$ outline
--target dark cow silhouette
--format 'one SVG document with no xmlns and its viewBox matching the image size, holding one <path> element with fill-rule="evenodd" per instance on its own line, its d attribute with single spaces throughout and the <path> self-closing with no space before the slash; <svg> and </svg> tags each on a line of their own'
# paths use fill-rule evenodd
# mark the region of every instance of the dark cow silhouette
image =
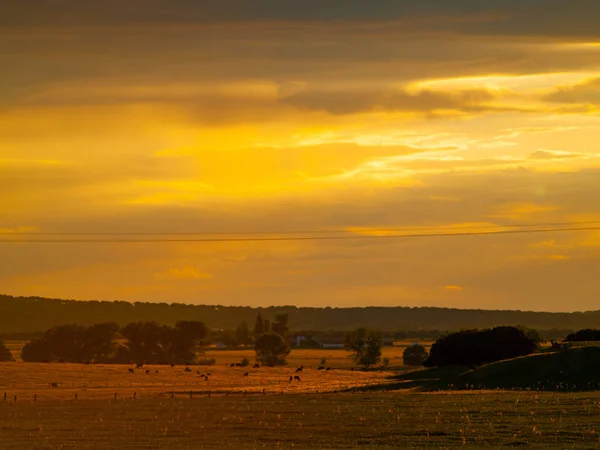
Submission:
<svg viewBox="0 0 600 450">
<path fill-rule="evenodd" d="M 208 375 L 204 375 L 204 381 L 208 382 L 209 380 L 209 379 Z"/>
<path fill-rule="evenodd" d="M 129 368 L 128 371 L 129 373 L 134 374 L 135 373 L 134 370 L 135 369 Z"/>
<path fill-rule="evenodd" d="M 191 369 L 188 367 L 187 367 L 183 370 L 186 372 L 191 372 Z"/>
<path fill-rule="evenodd" d="M 242 364 L 240 363 L 235 363 L 235 367 L 242 367 Z"/>
<path fill-rule="evenodd" d="M 325 370 L 325 367 L 323 366 L 319 366 L 317 370 Z"/>
<path fill-rule="evenodd" d="M 295 380 L 299 382 L 301 381 L 300 377 L 296 375 L 295 377 L 294 375 L 294 380 Z"/>
<path fill-rule="evenodd" d="M 155 374 L 158 374 L 160 372 L 157 370 L 155 370 Z"/>
<path fill-rule="evenodd" d="M 290 376 L 289 379 L 290 384 L 293 380 L 293 376 Z"/>
<path fill-rule="evenodd" d="M 212 373 L 210 372 L 205 375 L 209 376 L 212 376 Z"/>
<path fill-rule="evenodd" d="M 248 377 L 249 376 L 249 372 L 245 372 L 244 375 L 244 377 Z"/>
<path fill-rule="evenodd" d="M 176 364 L 172 363 L 169 365 L 173 368 L 176 366 L 174 365 Z"/>
<path fill-rule="evenodd" d="M 136 369 L 141 369 L 143 368 L 143 364 L 136 364 L 135 370 Z"/>
<path fill-rule="evenodd" d="M 253 369 L 257 369 L 261 367 L 260 366 L 258 363 L 254 365 L 253 368 Z"/>
<path fill-rule="evenodd" d="M 146 374 L 150 374 L 150 370 L 146 370 L 145 372 Z"/>
<path fill-rule="evenodd" d="M 326 371 L 330 371 L 331 369 L 332 368 L 328 367 L 327 366 Z M 352 370 L 353 370 L 353 369 L 352 368 Z"/>
<path fill-rule="evenodd" d="M 230 368 L 234 368 L 235 367 L 235 363 L 231 363 L 229 366 Z"/>
<path fill-rule="evenodd" d="M 301 365 L 301 366 L 297 368 L 295 372 L 298 373 L 303 371 L 303 365 Z"/>
<path fill-rule="evenodd" d="M 58 383 L 52 383 L 49 385 L 53 388 L 57 388 L 59 387 Z"/>
</svg>

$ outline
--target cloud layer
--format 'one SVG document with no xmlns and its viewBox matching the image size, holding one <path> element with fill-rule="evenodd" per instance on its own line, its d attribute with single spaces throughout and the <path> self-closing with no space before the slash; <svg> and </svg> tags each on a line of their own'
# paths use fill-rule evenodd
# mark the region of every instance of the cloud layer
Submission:
<svg viewBox="0 0 600 450">
<path fill-rule="evenodd" d="M 389 228 L 406 227 L 435 231 L 504 229 L 515 224 L 599 221 L 600 151 L 599 147 L 600 67 L 599 3 L 595 1 L 398 1 L 310 0 L 299 2 L 227 0 L 219 2 L 167 1 L 7 1 L 0 6 L 0 212 L 0 240 L 13 240 L 23 231 L 75 233 L 252 233 L 338 230 L 356 236 L 390 235 Z M 324 241 L 182 243 L 52 244 L 0 243 L 0 283 L 7 294 L 235 304 L 362 305 L 426 305 L 553 310 L 597 308 L 598 286 L 593 281 L 600 259 L 600 234 L 590 230 L 583 232 L 473 237 Z"/>
</svg>

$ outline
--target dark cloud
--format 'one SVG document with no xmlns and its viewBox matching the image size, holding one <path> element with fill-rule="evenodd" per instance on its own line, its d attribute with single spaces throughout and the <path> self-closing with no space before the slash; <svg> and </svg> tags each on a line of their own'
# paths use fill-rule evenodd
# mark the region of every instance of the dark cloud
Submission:
<svg viewBox="0 0 600 450">
<path fill-rule="evenodd" d="M 558 88 L 556 91 L 545 97 L 545 100 L 553 102 L 566 103 L 591 104 L 600 104 L 600 78 L 596 78 L 577 85 Z"/>
<path fill-rule="evenodd" d="M 402 21 L 408 24 L 419 22 L 419 30 L 438 30 L 489 35 L 512 35 L 573 36 L 598 35 L 597 19 L 600 14 L 600 4 L 595 0 L 576 0 L 568 2 L 561 0 L 496 0 L 483 2 L 479 0 L 432 0 L 424 1 L 402 0 L 380 0 L 368 2 L 361 0 L 305 0 L 301 2 L 285 2 L 278 0 L 224 0 L 217 2 L 202 2 L 191 0 L 130 0 L 126 2 L 115 0 L 98 1 L 94 0 L 6 0 L 0 8 L 0 26 L 8 27 L 31 26 L 114 26 L 140 24 L 186 24 L 237 21 Z"/>
<path fill-rule="evenodd" d="M 150 1 L 132 0 L 125 3 L 118 0 L 107 0 L 101 3 L 94 0 L 9 0 L 3 5 L 2 25 L 40 25 L 44 24 L 61 25 L 113 25 L 137 23 L 168 22 L 182 23 L 195 22 L 262 20 L 387 20 L 409 16 L 440 14 L 459 14 L 484 12 L 495 9 L 489 6 L 485 7 L 480 2 L 473 0 L 465 0 L 450 2 L 443 0 L 431 0 L 427 2 L 415 2 L 411 0 L 379 0 L 367 3 L 361 0 L 331 0 L 324 2 L 317 0 L 306 0 L 302 2 L 283 2 L 279 0 L 255 0 L 251 2 L 243 0 L 223 0 L 219 2 L 199 2 L 191 0 L 156 0 Z M 497 5 L 531 3 L 526 0 L 519 2 L 512 0 Z M 498 9 L 507 9 L 505 5 Z"/>
<path fill-rule="evenodd" d="M 375 91 L 333 91 L 322 92 L 309 90 L 291 95 L 285 98 L 285 102 L 300 108 L 329 112 L 333 114 L 347 114 L 377 110 L 387 110 L 425 112 L 429 112 L 441 109 L 448 109 L 457 110 L 475 107 L 494 98 L 489 92 L 482 90 L 473 90 L 452 94 L 434 92 L 425 90 L 413 94 L 401 90 Z"/>
</svg>

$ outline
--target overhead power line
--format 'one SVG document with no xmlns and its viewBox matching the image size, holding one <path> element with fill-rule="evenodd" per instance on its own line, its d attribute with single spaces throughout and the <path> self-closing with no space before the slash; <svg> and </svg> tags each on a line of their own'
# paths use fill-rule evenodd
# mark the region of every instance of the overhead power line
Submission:
<svg viewBox="0 0 600 450">
<path fill-rule="evenodd" d="M 155 232 L 141 231 L 119 232 L 71 232 L 5 231 L 0 231 L 0 236 L 113 236 L 211 236 L 286 235 L 319 234 L 323 235 L 338 234 L 356 234 L 362 232 L 390 232 L 413 231 L 442 230 L 458 230 L 481 229 L 545 227 L 581 226 L 586 225 L 600 225 L 600 221 L 572 221 L 567 222 L 532 223 L 522 224 L 502 224 L 468 225 L 418 226 L 414 227 L 410 226 L 401 227 L 373 228 L 350 227 L 339 229 L 271 231 L 215 232 Z"/>
<path fill-rule="evenodd" d="M 172 239 L 163 238 L 149 239 L 33 239 L 29 238 L 7 239 L 0 240 L 3 243 L 199 243 L 242 242 L 300 241 L 346 240 L 372 239 L 370 240 L 381 239 L 424 238 L 470 236 L 484 236 L 541 233 L 571 232 L 594 231 L 600 230 L 600 226 L 590 226 L 586 227 L 558 228 L 524 229 L 518 229 L 495 231 L 478 231 L 447 233 L 431 233 L 409 234 L 381 235 L 356 234 L 351 236 L 289 236 L 222 238 L 194 238 Z M 380 232 L 383 230 L 375 230 Z"/>
</svg>

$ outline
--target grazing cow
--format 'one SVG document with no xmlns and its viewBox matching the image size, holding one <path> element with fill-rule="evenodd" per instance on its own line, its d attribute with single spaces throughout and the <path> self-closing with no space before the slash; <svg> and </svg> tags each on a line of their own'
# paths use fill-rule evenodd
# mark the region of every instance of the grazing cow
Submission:
<svg viewBox="0 0 600 450">
<path fill-rule="evenodd" d="M 130 374 L 134 374 L 135 373 L 134 370 L 135 369 L 129 368 L 128 371 Z"/>
<path fill-rule="evenodd" d="M 52 383 L 49 385 L 53 388 L 57 388 L 59 387 L 58 383 Z"/>
<path fill-rule="evenodd" d="M 235 363 L 235 367 L 242 367 L 242 364 L 240 363 Z"/>
<path fill-rule="evenodd" d="M 210 372 L 205 375 L 209 376 L 212 376 L 212 373 Z"/>
<path fill-rule="evenodd" d="M 146 370 L 145 372 L 146 374 L 150 374 L 150 370 Z"/>
<path fill-rule="evenodd" d="M 295 372 L 298 373 L 303 371 L 303 365 L 301 365 L 301 366 L 297 368 Z"/>
<path fill-rule="evenodd" d="M 325 370 L 325 367 L 323 366 L 319 366 L 317 370 Z"/>
<path fill-rule="evenodd" d="M 289 379 L 290 384 L 293 380 L 294 379 L 293 376 L 290 376 Z"/>
<path fill-rule="evenodd" d="M 160 372 L 157 370 L 155 370 L 155 374 L 158 374 Z"/>
<path fill-rule="evenodd" d="M 183 370 L 186 372 L 191 372 L 191 369 L 188 367 L 187 367 Z"/>
<path fill-rule="evenodd" d="M 300 377 L 296 375 L 295 377 L 294 375 L 294 380 L 295 380 L 299 382 L 301 381 Z"/>
<path fill-rule="evenodd" d="M 143 364 L 136 364 L 135 370 L 136 369 L 141 369 L 143 368 Z"/>
<path fill-rule="evenodd" d="M 248 377 L 249 376 L 249 372 L 245 372 L 244 375 L 244 377 Z"/>
<path fill-rule="evenodd" d="M 201 376 L 202 376 L 202 373 L 201 375 L 199 371 L 197 371 L 197 374 Z"/>
<path fill-rule="evenodd" d="M 176 364 L 172 363 L 169 365 L 173 368 L 176 366 L 174 365 Z"/>
<path fill-rule="evenodd" d="M 257 369 L 261 367 L 260 366 L 258 363 L 254 365 L 253 368 L 253 369 Z"/>
<path fill-rule="evenodd" d="M 208 375 L 204 375 L 204 381 L 208 382 L 209 380 L 209 379 Z"/>
<path fill-rule="evenodd" d="M 332 368 L 328 367 L 327 366 L 326 371 L 330 371 L 331 369 Z"/>
<path fill-rule="evenodd" d="M 235 367 L 235 363 L 231 363 L 229 366 L 230 368 L 234 368 Z"/>
</svg>

